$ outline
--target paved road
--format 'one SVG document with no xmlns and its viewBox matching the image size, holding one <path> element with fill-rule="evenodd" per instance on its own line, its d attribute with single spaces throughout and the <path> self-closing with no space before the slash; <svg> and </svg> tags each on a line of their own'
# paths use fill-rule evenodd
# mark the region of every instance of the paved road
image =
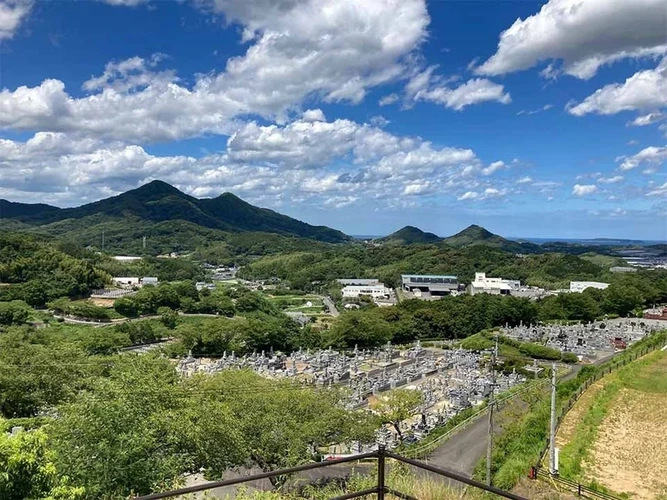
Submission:
<svg viewBox="0 0 667 500">
<path fill-rule="evenodd" d="M 332 300 L 328 297 L 323 297 L 323 302 L 327 307 L 329 309 L 329 313 L 333 316 L 336 317 L 340 314 Z"/>
</svg>

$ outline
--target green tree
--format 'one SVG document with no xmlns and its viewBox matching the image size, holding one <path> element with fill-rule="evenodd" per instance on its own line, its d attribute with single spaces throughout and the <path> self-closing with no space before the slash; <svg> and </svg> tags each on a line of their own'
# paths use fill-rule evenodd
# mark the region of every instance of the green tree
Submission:
<svg viewBox="0 0 667 500">
<path fill-rule="evenodd" d="M 66 500 L 75 500 L 83 497 L 84 488 L 68 486 L 66 478 L 62 479 L 58 478 L 53 460 L 53 453 L 48 447 L 46 434 L 42 429 L 28 431 L 20 431 L 15 435 L 10 435 L 3 432 L 0 433 L 0 485 L 0 498 L 7 500 L 41 499 L 46 498 Z"/>
<path fill-rule="evenodd" d="M 158 312 L 161 316 L 160 320 L 164 326 L 168 328 L 173 330 L 177 326 L 179 317 L 177 312 L 172 309 L 168 307 L 162 307 L 158 309 Z"/>
<path fill-rule="evenodd" d="M 408 419 L 418 413 L 420 407 L 423 403 L 423 395 L 420 391 L 405 389 L 395 389 L 384 395 L 378 397 L 377 401 L 372 405 L 372 409 L 376 414 L 382 424 L 389 424 L 393 426 L 402 441 L 403 437 L 400 427 L 400 423 Z"/>
<path fill-rule="evenodd" d="M 0 302 L 0 325 L 19 325 L 26 322 L 30 314 L 30 307 L 23 301 L 16 300 L 9 302 Z"/>
</svg>

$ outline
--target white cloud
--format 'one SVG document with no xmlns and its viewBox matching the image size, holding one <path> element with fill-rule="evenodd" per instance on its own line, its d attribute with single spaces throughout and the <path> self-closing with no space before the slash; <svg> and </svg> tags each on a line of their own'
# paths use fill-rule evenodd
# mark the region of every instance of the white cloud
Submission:
<svg viewBox="0 0 667 500">
<path fill-rule="evenodd" d="M 321 109 L 312 109 L 304 112 L 301 119 L 305 122 L 315 122 L 319 121 L 321 122 L 326 121 L 324 114 Z"/>
<path fill-rule="evenodd" d="M 477 74 L 498 75 L 528 69 L 543 61 L 562 60 L 562 72 L 586 80 L 596 74 L 599 67 L 622 59 L 657 55 L 667 53 L 667 41 L 665 35 L 665 0 L 549 0 L 538 13 L 523 20 L 518 18 L 500 37 L 497 52 L 476 70 Z M 553 75 L 558 71 L 552 63 L 546 73 Z"/>
<path fill-rule="evenodd" d="M 385 106 L 390 105 L 396 103 L 399 99 L 399 98 L 398 94 L 394 93 L 383 96 L 379 101 L 378 104 L 381 106 Z"/>
<path fill-rule="evenodd" d="M 382 128 L 386 126 L 391 123 L 390 120 L 386 119 L 384 116 L 380 115 L 376 115 L 376 116 L 371 117 L 369 121 L 371 125 L 376 126 L 374 127 Z"/>
<path fill-rule="evenodd" d="M 617 158 L 617 161 L 623 160 L 619 168 L 620 170 L 625 171 L 631 170 L 643 164 L 658 166 L 667 160 L 667 146 L 661 147 L 650 146 L 631 156 Z"/>
<path fill-rule="evenodd" d="M 591 113 L 606 115 L 615 114 L 624 111 L 651 111 L 667 106 L 667 57 L 660 62 L 656 68 L 638 72 L 630 77 L 622 84 L 617 83 L 607 85 L 598 90 L 580 103 L 569 107 L 568 112 L 576 116 L 581 116 Z"/>
<path fill-rule="evenodd" d="M 280 2 L 233 0 L 210 2 L 209 8 L 244 26 L 244 38 L 251 43 L 245 54 L 229 59 L 223 72 L 197 76 L 192 86 L 176 83 L 173 72 L 152 73 L 144 62 L 138 65 L 135 59 L 111 63 L 102 75 L 88 81 L 86 87 L 99 93 L 77 99 L 67 93 L 63 82 L 51 79 L 36 87 L 0 91 L 0 128 L 20 130 L 44 130 L 60 132 L 79 132 L 108 138 L 135 141 L 172 140 L 204 134 L 227 134 L 235 127 L 234 118 L 241 115 L 256 114 L 283 122 L 309 97 L 316 97 L 326 102 L 344 102 L 357 103 L 363 99 L 368 89 L 406 76 L 412 63 L 409 57 L 425 38 L 429 19 L 424 0 L 372 0 L 362 3 L 352 0 L 292 0 Z"/>
<path fill-rule="evenodd" d="M 5 0 L 0 3 L 0 43 L 1 41 L 13 38 L 20 26 L 32 9 L 33 4 L 32 0 Z"/>
<path fill-rule="evenodd" d="M 546 111 L 547 111 L 553 108 L 553 104 L 547 104 L 542 107 L 534 110 L 528 110 L 530 111 L 522 110 L 518 112 L 517 111 L 517 116 L 524 115 L 532 115 Z"/>
<path fill-rule="evenodd" d="M 462 200 L 466 200 L 475 199 L 479 197 L 479 193 L 478 193 L 474 191 L 467 191 L 458 197 L 457 200 L 462 201 Z"/>
<path fill-rule="evenodd" d="M 472 79 L 456 87 L 452 88 L 438 82 L 432 82 L 432 73 L 435 68 L 431 67 L 415 76 L 408 82 L 405 89 L 407 97 L 416 101 L 428 101 L 443 105 L 448 108 L 459 111 L 470 105 L 491 101 L 507 104 L 511 102 L 511 95 L 505 91 L 504 86 L 482 78 Z"/>
<path fill-rule="evenodd" d="M 482 170 L 482 174 L 486 176 L 492 175 L 494 173 L 500 170 L 507 168 L 507 165 L 502 161 L 497 161 L 492 163 L 487 167 Z"/>
<path fill-rule="evenodd" d="M 650 114 L 640 116 L 636 118 L 631 122 L 628 123 L 628 126 L 646 126 L 654 124 L 659 122 L 665 119 L 665 114 L 660 112 L 648 113 Z"/>
<path fill-rule="evenodd" d="M 529 184 L 533 182 L 533 179 L 529 176 L 526 176 L 522 177 L 515 182 L 518 184 Z"/>
<path fill-rule="evenodd" d="M 576 196 L 585 196 L 597 192 L 597 185 L 584 185 L 576 184 L 573 188 L 572 194 Z"/>
<path fill-rule="evenodd" d="M 667 183 L 665 183 L 660 186 L 654 189 L 653 189 L 647 193 L 647 196 L 667 196 Z"/>
<path fill-rule="evenodd" d="M 508 192 L 508 189 L 486 188 L 483 193 L 480 199 L 494 198 L 501 197 L 505 196 Z"/>
<path fill-rule="evenodd" d="M 601 183 L 608 184 L 620 183 L 620 182 L 624 181 L 624 177 L 623 176 L 617 175 L 618 176 L 606 177 L 608 178 L 602 177 L 598 178 L 597 181 Z"/>
<path fill-rule="evenodd" d="M 61 133 L 41 132 L 26 141 L 0 140 L 0 177 L 3 181 L 0 195 L 24 201 L 44 201 L 60 204 L 78 203 L 116 194 L 156 178 L 162 179 L 196 196 L 214 196 L 224 191 L 232 191 L 252 202 L 269 201 L 274 206 L 284 200 L 299 200 L 305 205 L 320 206 L 328 200 L 331 207 L 374 200 L 400 200 L 404 193 L 414 200 L 434 192 L 446 196 L 484 186 L 478 179 L 482 164 L 472 150 L 453 147 L 438 147 L 418 137 L 400 137 L 373 126 L 345 120 L 328 122 L 299 120 L 283 126 L 244 124 L 229 138 L 227 152 L 201 157 L 152 155 L 140 146 Z"/>
</svg>

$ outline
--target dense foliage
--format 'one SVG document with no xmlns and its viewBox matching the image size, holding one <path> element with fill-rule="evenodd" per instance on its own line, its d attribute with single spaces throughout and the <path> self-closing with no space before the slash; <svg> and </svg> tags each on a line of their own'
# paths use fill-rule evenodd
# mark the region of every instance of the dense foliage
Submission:
<svg viewBox="0 0 667 500">
<path fill-rule="evenodd" d="M 41 306 L 52 300 L 65 296 L 79 296 L 87 294 L 93 289 L 100 288 L 111 280 L 109 274 L 95 267 L 90 261 L 72 256 L 59 249 L 55 243 L 18 233 L 0 232 L 0 282 L 5 285 L 0 287 L 0 301 L 22 300 L 33 306 Z"/>
</svg>

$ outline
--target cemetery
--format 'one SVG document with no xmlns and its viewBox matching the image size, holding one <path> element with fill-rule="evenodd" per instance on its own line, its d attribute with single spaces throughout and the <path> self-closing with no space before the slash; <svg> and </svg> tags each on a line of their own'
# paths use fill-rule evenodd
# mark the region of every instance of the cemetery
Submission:
<svg viewBox="0 0 667 500">
<path fill-rule="evenodd" d="M 340 402 L 348 409 L 369 409 L 382 394 L 393 389 L 402 388 L 421 391 L 423 403 L 418 410 L 419 415 L 401 422 L 402 434 L 412 441 L 424 438 L 432 429 L 443 424 L 463 410 L 481 404 L 491 391 L 491 377 L 487 366 L 489 353 L 480 353 L 462 349 L 448 350 L 423 348 L 418 340 L 415 346 L 401 350 L 389 343 L 379 349 L 355 349 L 349 353 L 331 349 L 321 350 L 300 350 L 288 355 L 277 352 L 261 352 L 237 356 L 234 352 L 226 353 L 219 359 L 186 357 L 178 362 L 178 371 L 184 376 L 200 373 L 211 374 L 230 369 L 250 369 L 267 378 L 293 378 L 305 386 L 344 388 L 344 400 Z M 507 375 L 496 373 L 496 394 L 526 381 L 525 377 L 514 372 Z M 388 425 L 378 430 L 377 441 L 393 448 L 399 444 L 395 430 Z M 348 451 L 361 453 L 361 444 L 357 443 Z"/>
<path fill-rule="evenodd" d="M 565 352 L 571 352 L 577 355 L 581 361 L 592 362 L 610 356 L 619 349 L 623 349 L 660 329 L 656 325 L 638 320 L 625 319 L 623 320 L 597 321 L 584 324 L 566 325 L 562 324 L 520 325 L 516 327 L 505 327 L 500 329 L 500 334 L 519 341 L 538 343 Z"/>
</svg>

